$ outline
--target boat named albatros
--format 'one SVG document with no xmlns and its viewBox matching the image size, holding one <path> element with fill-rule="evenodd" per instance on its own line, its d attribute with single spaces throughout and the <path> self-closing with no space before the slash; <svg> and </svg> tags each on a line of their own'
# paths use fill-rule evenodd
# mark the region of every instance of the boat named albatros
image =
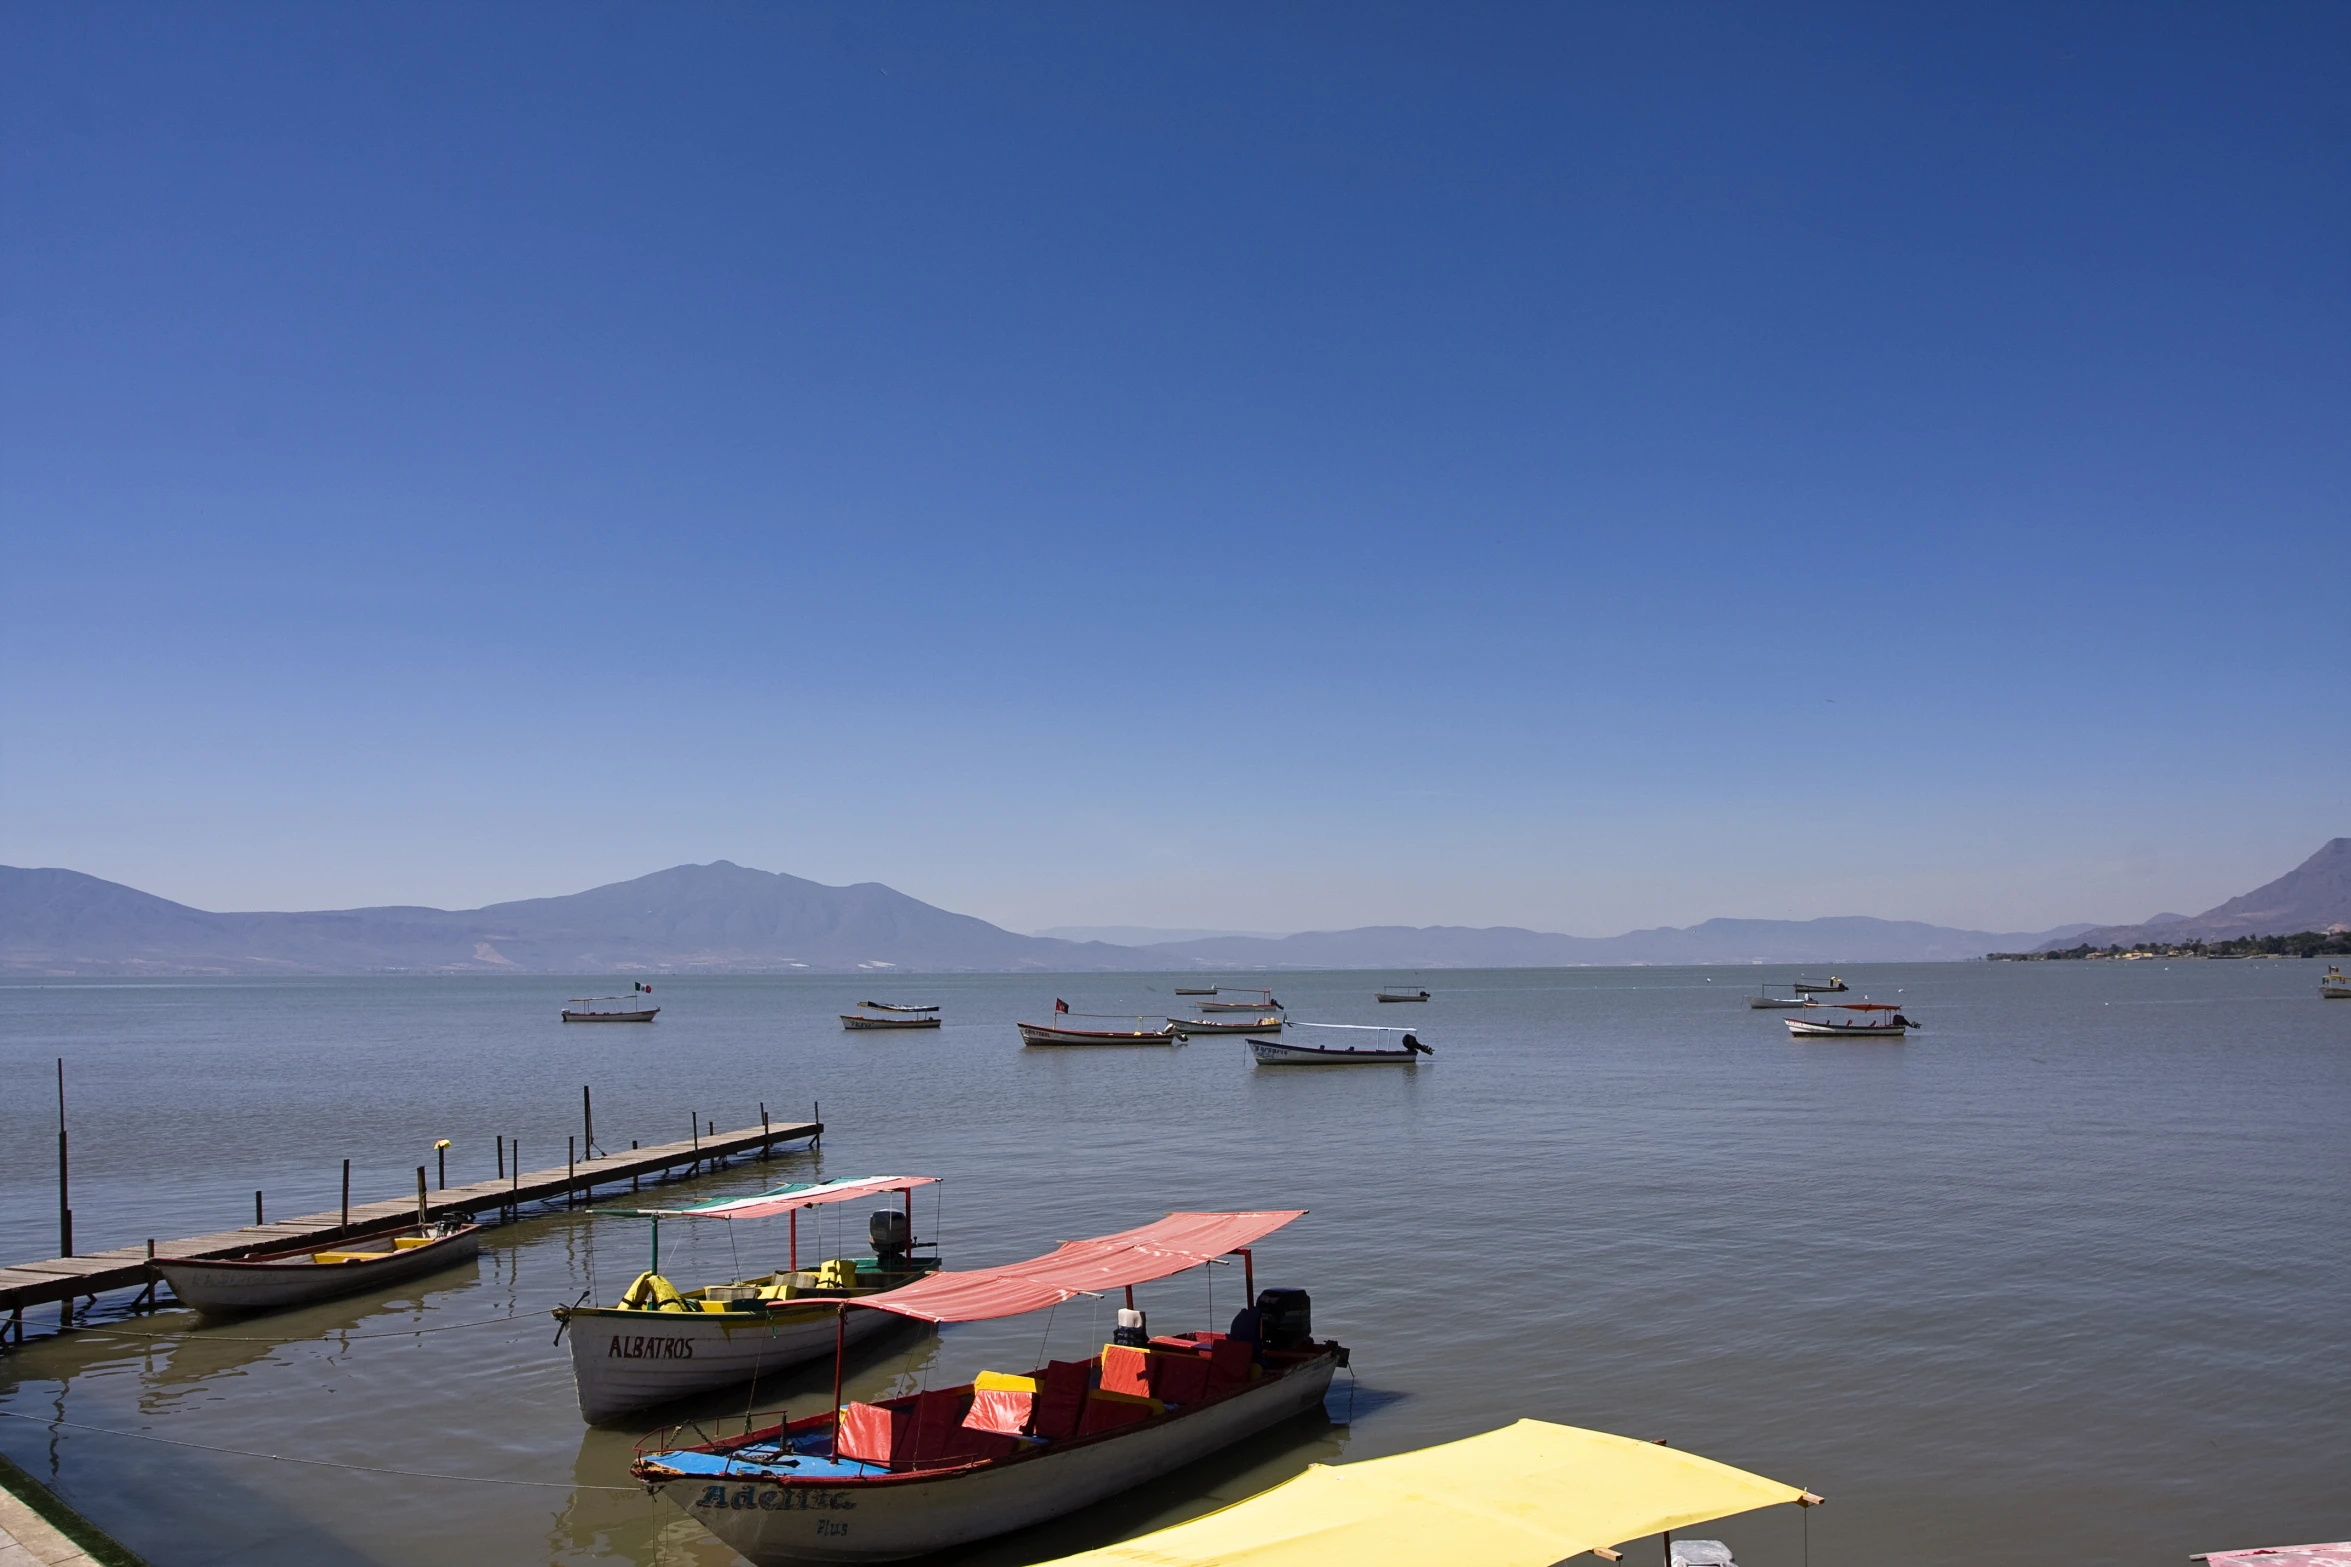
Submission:
<svg viewBox="0 0 2351 1567">
<path fill-rule="evenodd" d="M 1121 1313 L 1120 1339 L 1086 1360 L 1052 1361 L 1019 1375 L 982 1371 L 969 1383 L 865 1403 L 841 1401 L 837 1366 L 833 1408 L 721 1441 L 641 1447 L 630 1472 L 758 1567 L 889 1561 L 926 1554 L 1033 1525 L 1138 1486 L 1320 1405 L 1335 1370 L 1349 1360 L 1345 1346 L 1312 1338 L 1310 1301 L 1303 1290 L 1255 1289 L 1251 1246 L 1303 1211 L 1180 1213 L 1121 1234 L 1065 1244 L 1044 1257 L 993 1269 L 944 1274 L 840 1309 L 841 1318 L 889 1313 L 934 1323 L 979 1321 L 1042 1311 L 1081 1297 L 1164 1278 L 1236 1253 L 1243 1261 L 1247 1305 L 1228 1330 L 1152 1337 L 1133 1309 Z"/>
<path fill-rule="evenodd" d="M 597 1209 L 594 1215 L 644 1218 L 651 1223 L 650 1263 L 612 1307 L 555 1307 L 559 1335 L 568 1330 L 577 1398 L 583 1418 L 593 1424 L 698 1392 L 744 1382 L 831 1353 L 840 1337 L 839 1305 L 935 1275 L 939 1259 L 913 1255 L 931 1244 L 914 1240 L 912 1192 L 936 1176 L 866 1178 L 788 1185 L 748 1197 L 725 1198 L 674 1209 Z M 729 1284 L 679 1291 L 659 1270 L 661 1221 L 740 1220 L 789 1216 L 786 1268 Z M 902 1197 L 901 1207 L 873 1212 L 867 1229 L 874 1256 L 830 1258 L 805 1271 L 800 1268 L 799 1216 L 802 1210 L 893 1193 Z M 902 1319 L 862 1312 L 845 1327 L 850 1343 L 871 1336 Z"/>
</svg>

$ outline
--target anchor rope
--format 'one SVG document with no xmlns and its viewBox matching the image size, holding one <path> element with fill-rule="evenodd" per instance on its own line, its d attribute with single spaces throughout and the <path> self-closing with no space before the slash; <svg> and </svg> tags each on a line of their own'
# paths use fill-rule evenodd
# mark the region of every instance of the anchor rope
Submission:
<svg viewBox="0 0 2351 1567">
<path fill-rule="evenodd" d="M 320 1342 L 323 1336 L 317 1334 L 283 1338 L 200 1333 L 187 1329 L 156 1333 L 147 1333 L 109 1327 L 76 1326 L 70 1330 L 74 1333 L 148 1340 L 180 1339 L 195 1342 L 220 1342 L 278 1344 Z M 326 1336 L 338 1341 L 406 1337 L 518 1320 L 535 1312 L 514 1312 L 505 1316 L 435 1326 L 367 1333 L 331 1333 Z"/>
<path fill-rule="evenodd" d="M 560 1489 L 620 1492 L 643 1492 L 645 1487 L 515 1479 L 419 1471 L 255 1451 L 48 1418 L 1 1410 L 0 1415 L 45 1426 L 141 1440 L 234 1456 L 358 1472 L 436 1480 Z"/>
</svg>

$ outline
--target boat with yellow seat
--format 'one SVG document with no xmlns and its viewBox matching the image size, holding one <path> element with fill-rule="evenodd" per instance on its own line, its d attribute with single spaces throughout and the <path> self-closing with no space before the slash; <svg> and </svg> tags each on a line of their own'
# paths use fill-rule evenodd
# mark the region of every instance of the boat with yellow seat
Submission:
<svg viewBox="0 0 2351 1567">
<path fill-rule="evenodd" d="M 577 1398 L 582 1417 L 593 1424 L 703 1391 L 739 1384 L 835 1351 L 838 1305 L 894 1289 L 936 1273 L 940 1260 L 915 1253 L 936 1244 L 914 1239 L 912 1192 L 938 1178 L 916 1175 L 791 1184 L 747 1197 L 724 1198 L 673 1209 L 598 1209 L 596 1215 L 644 1218 L 651 1223 L 650 1263 L 611 1307 L 584 1305 L 554 1308 L 560 1334 L 568 1332 Z M 660 1272 L 660 1226 L 663 1220 L 739 1220 L 788 1216 L 786 1267 L 729 1283 L 682 1290 Z M 798 1217 L 802 1210 L 884 1195 L 900 1195 L 901 1206 L 872 1213 L 867 1228 L 873 1256 L 830 1258 L 804 1270 L 799 1263 Z M 878 1313 L 861 1313 L 851 1339 L 872 1336 L 897 1320 Z"/>
<path fill-rule="evenodd" d="M 436 1222 L 356 1241 L 340 1249 L 301 1248 L 260 1252 L 234 1259 L 155 1258 L 153 1266 L 181 1302 L 209 1315 L 239 1315 L 311 1304 L 417 1278 L 476 1259 L 480 1226 L 459 1222 Z"/>
</svg>

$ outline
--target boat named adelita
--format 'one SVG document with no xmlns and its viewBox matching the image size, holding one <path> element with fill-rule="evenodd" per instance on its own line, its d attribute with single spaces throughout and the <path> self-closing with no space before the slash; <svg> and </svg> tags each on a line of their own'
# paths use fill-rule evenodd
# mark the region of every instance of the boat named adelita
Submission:
<svg viewBox="0 0 2351 1567">
<path fill-rule="evenodd" d="M 1244 1259 L 1248 1306 L 1228 1332 L 1203 1331 L 1108 1345 L 1088 1360 L 1055 1361 L 1019 1375 L 983 1371 L 969 1384 L 864 1403 L 836 1401 L 833 1409 L 730 1439 L 641 1450 L 630 1471 L 758 1567 L 889 1561 L 935 1552 L 1038 1523 L 1135 1487 L 1320 1405 L 1346 1348 L 1311 1337 L 1311 1303 L 1302 1290 L 1255 1291 L 1251 1243 L 1301 1215 L 1301 1210 L 1178 1214 L 1120 1234 L 1065 1244 L 1046 1256 L 993 1269 L 948 1273 L 840 1309 L 842 1318 L 889 1313 L 939 1324 L 1011 1317 L 1161 1278 L 1237 1253 Z"/>
</svg>

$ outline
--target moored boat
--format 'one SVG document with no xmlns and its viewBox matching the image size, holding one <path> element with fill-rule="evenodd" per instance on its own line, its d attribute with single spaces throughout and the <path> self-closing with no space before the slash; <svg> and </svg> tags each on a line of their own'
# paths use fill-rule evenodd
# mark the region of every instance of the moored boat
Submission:
<svg viewBox="0 0 2351 1567">
<path fill-rule="evenodd" d="M 1198 1035 L 1239 1034 L 1259 1032 L 1280 1032 L 1286 1025 L 1286 1021 L 1280 1014 L 1271 1014 L 1250 1019 L 1239 1018 L 1221 1019 L 1186 1019 L 1170 1017 L 1167 1021 L 1174 1027 L 1179 1037 L 1186 1038 Z"/>
<path fill-rule="evenodd" d="M 557 1307 L 552 1314 L 568 1333 L 578 1405 L 591 1424 L 709 1389 L 741 1383 L 834 1352 L 844 1326 L 836 1321 L 841 1302 L 871 1296 L 937 1273 L 937 1257 L 917 1257 L 912 1221 L 912 1191 L 937 1180 L 936 1176 L 870 1178 L 789 1185 L 747 1197 L 718 1199 L 674 1209 L 597 1209 L 595 1215 L 644 1218 L 651 1222 L 650 1264 L 613 1306 Z M 741 1220 L 789 1216 L 785 1268 L 727 1284 L 680 1291 L 659 1270 L 661 1220 Z M 867 1225 L 874 1256 L 831 1258 L 804 1272 L 798 1254 L 798 1217 L 803 1209 L 892 1194 L 902 1195 L 902 1209 L 876 1211 Z M 899 1319 L 863 1312 L 845 1326 L 849 1343 L 877 1334 Z"/>
<path fill-rule="evenodd" d="M 1803 995 L 1838 993 L 1846 993 L 1851 988 L 1840 978 L 1833 975 L 1824 983 L 1797 979 L 1792 987 L 1796 994 Z"/>
<path fill-rule="evenodd" d="M 1174 1044 L 1181 1038 L 1172 1023 L 1155 1029 L 1111 1030 L 1082 1030 L 1022 1022 L 1017 1024 L 1025 1046 L 1098 1046 Z"/>
<path fill-rule="evenodd" d="M 423 1224 L 404 1231 L 356 1240 L 331 1248 L 310 1247 L 257 1253 L 237 1259 L 154 1258 L 153 1265 L 181 1302 L 209 1315 L 238 1315 L 305 1305 L 418 1278 L 476 1259 L 481 1227 L 467 1222 Z"/>
<path fill-rule="evenodd" d="M 1808 1004 L 1804 996 L 1800 994 L 1787 997 L 1776 997 L 1770 994 L 1769 986 L 1762 986 L 1756 995 L 1746 998 L 1746 1005 L 1752 1009 L 1794 1009 L 1803 1007 Z"/>
<path fill-rule="evenodd" d="M 1217 987 L 1208 987 L 1204 988 L 1173 986 L 1173 994 L 1180 996 L 1216 996 L 1219 992 Z"/>
<path fill-rule="evenodd" d="M 630 1471 L 759 1567 L 894 1560 L 933 1552 L 1029 1526 L 1142 1484 L 1319 1405 L 1346 1347 L 1311 1337 L 1310 1303 L 1302 1290 L 1255 1291 L 1251 1244 L 1301 1215 L 1299 1210 L 1243 1213 L 1180 1213 L 1120 1234 L 1071 1243 L 1024 1263 L 937 1277 L 840 1309 L 841 1318 L 885 1312 L 936 1324 L 1011 1317 L 1166 1277 L 1235 1253 L 1243 1257 L 1250 1306 L 1229 1333 L 1203 1331 L 1108 1345 L 1088 1360 L 1050 1362 L 1020 1376 L 983 1371 L 969 1384 L 866 1403 L 835 1401 L 833 1409 L 726 1440 L 642 1449 Z"/>
<path fill-rule="evenodd" d="M 572 998 L 561 1012 L 562 1021 L 569 1023 L 610 1022 L 623 1023 L 649 1023 L 658 1015 L 659 1006 L 640 1006 L 642 997 L 606 997 Z M 617 1007 L 606 1003 L 621 1003 Z"/>
<path fill-rule="evenodd" d="M 854 1014 L 841 1014 L 840 1019 L 845 1029 L 853 1031 L 862 1030 L 935 1029 L 942 1026 L 938 1016 L 907 1016 L 873 1017 Z"/>
<path fill-rule="evenodd" d="M 1831 1015 L 1813 1018 L 1791 1016 L 1783 1020 L 1790 1034 L 1797 1037 L 1899 1038 L 1919 1025 L 1905 1017 L 1895 1005 L 1865 1002 L 1847 1004 L 1807 1003 L 1807 1010 L 1820 1009 Z"/>
<path fill-rule="evenodd" d="M 917 1014 L 938 1012 L 942 1009 L 936 1004 L 923 1005 L 886 1003 L 872 1000 L 865 1000 L 857 1004 L 862 1008 L 871 1011 Z"/>
<path fill-rule="evenodd" d="M 2320 996 L 2325 999 L 2351 999 L 2351 977 L 2346 977 L 2338 966 L 2330 966 L 2320 978 Z"/>
<path fill-rule="evenodd" d="M 1397 1044 L 1371 1043 L 1364 1045 L 1311 1045 L 1296 1041 L 1252 1038 L 1249 1045 L 1256 1064 L 1263 1066 L 1304 1065 L 1415 1065 L 1422 1056 L 1433 1056 L 1433 1050 L 1421 1043 L 1413 1032 L 1365 1025 L 1300 1023 L 1297 1027 L 1402 1035 Z"/>
<path fill-rule="evenodd" d="M 1381 989 L 1375 993 L 1375 1000 L 1381 1003 L 1400 1003 L 1427 1002 L 1430 998 L 1430 993 L 1424 989 L 1411 990 L 1403 989 Z"/>
<path fill-rule="evenodd" d="M 1197 1003 L 1198 1009 L 1204 1012 L 1261 1012 L 1282 1010 L 1282 1006 L 1268 989 L 1252 993 L 1260 999 L 1241 1001 L 1207 1000 Z"/>
</svg>

